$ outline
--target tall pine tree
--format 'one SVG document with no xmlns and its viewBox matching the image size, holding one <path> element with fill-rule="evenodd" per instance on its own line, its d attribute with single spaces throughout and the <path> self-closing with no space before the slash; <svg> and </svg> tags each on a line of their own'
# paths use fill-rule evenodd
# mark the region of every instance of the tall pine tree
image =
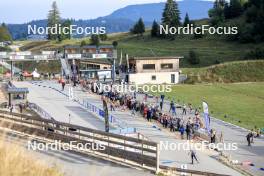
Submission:
<svg viewBox="0 0 264 176">
<path fill-rule="evenodd" d="M 12 37 L 9 31 L 7 25 L 6 27 L 5 23 L 2 23 L 1 27 L 0 25 L 0 42 L 7 41 L 12 41 Z"/>
<path fill-rule="evenodd" d="M 230 0 L 229 11 L 230 18 L 234 18 L 240 16 L 242 14 L 243 10 L 240 0 Z"/>
<path fill-rule="evenodd" d="M 188 24 L 192 24 L 191 23 L 187 12 L 184 19 L 183 27 L 184 26 L 185 28 Z"/>
<path fill-rule="evenodd" d="M 158 23 L 154 20 L 152 25 L 151 34 L 152 37 L 158 37 L 159 35 L 159 27 Z"/>
<path fill-rule="evenodd" d="M 132 33 L 136 34 L 140 34 L 142 36 L 145 31 L 145 25 L 142 18 L 141 17 L 131 30 Z"/>
<path fill-rule="evenodd" d="M 180 25 L 180 11 L 179 11 L 177 2 L 173 0 L 167 0 L 162 16 L 162 24 L 165 25 L 169 25 L 169 27 L 176 27 Z"/>
<path fill-rule="evenodd" d="M 224 11 L 226 2 L 225 0 L 215 0 L 213 8 L 209 10 L 208 14 L 209 14 L 211 24 L 215 26 L 216 26 L 221 23 L 224 22 L 225 18 L 225 9 Z"/>
<path fill-rule="evenodd" d="M 60 18 L 60 14 L 55 0 L 52 4 L 52 7 L 48 14 L 48 22 L 47 26 L 50 27 L 59 26 L 61 20 Z M 60 35 L 58 30 L 57 29 L 56 34 L 51 34 L 51 32 L 49 29 L 48 35 L 48 39 L 51 40 L 59 40 L 61 36 Z"/>
<path fill-rule="evenodd" d="M 67 27 L 68 29 L 64 31 L 66 32 L 60 35 L 59 36 L 59 40 L 71 39 L 70 29 L 69 29 L 71 24 L 72 24 L 71 20 L 69 19 L 65 20 L 62 24 L 62 27 Z"/>
<path fill-rule="evenodd" d="M 142 18 L 140 18 L 138 22 L 138 32 L 140 35 L 144 35 L 143 34 L 145 31 L 145 25 Z"/>
<path fill-rule="evenodd" d="M 180 11 L 179 11 L 177 2 L 173 0 L 167 0 L 162 16 L 162 25 L 164 26 L 168 25 L 169 29 L 171 27 L 177 27 L 181 25 L 180 19 L 181 21 L 180 15 Z M 174 38 L 174 34 L 173 36 L 170 36 L 170 38 Z"/>
</svg>

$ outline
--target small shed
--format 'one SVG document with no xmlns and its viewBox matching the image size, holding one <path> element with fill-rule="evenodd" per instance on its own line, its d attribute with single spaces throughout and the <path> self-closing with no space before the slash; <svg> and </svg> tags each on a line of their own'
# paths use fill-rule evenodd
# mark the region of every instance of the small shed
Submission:
<svg viewBox="0 0 264 176">
<path fill-rule="evenodd" d="M 10 87 L 7 89 L 8 97 L 8 103 L 10 107 L 14 102 L 15 104 L 22 103 L 26 103 L 27 99 L 27 95 L 29 92 L 28 88 L 22 88 Z"/>
</svg>

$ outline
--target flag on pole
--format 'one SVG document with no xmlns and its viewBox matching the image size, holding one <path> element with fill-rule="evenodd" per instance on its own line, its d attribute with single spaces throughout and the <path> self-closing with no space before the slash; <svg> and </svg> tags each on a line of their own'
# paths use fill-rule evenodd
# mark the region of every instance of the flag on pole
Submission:
<svg viewBox="0 0 264 176">
<path fill-rule="evenodd" d="M 210 129 L 209 114 L 209 110 L 208 105 L 204 100 L 202 103 L 204 115 L 204 119 L 207 132 L 210 133 Z"/>
</svg>

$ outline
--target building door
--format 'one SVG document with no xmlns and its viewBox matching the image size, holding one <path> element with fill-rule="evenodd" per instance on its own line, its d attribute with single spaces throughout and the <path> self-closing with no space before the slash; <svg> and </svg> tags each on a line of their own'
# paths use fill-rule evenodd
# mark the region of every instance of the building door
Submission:
<svg viewBox="0 0 264 176">
<path fill-rule="evenodd" d="M 171 83 L 175 83 L 175 74 L 171 74 Z"/>
<path fill-rule="evenodd" d="M 128 73 L 125 77 L 125 82 L 128 83 L 129 83 L 129 77 Z"/>
</svg>

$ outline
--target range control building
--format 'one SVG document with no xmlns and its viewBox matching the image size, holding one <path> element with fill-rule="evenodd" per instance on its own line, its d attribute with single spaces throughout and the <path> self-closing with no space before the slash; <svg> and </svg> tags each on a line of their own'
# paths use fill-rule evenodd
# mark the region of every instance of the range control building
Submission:
<svg viewBox="0 0 264 176">
<path fill-rule="evenodd" d="M 179 60 L 184 57 L 134 57 L 136 58 L 129 59 L 129 67 L 126 74 L 125 79 L 126 82 L 134 84 L 175 84 L 179 83 L 179 77 L 180 73 L 179 66 Z"/>
</svg>

